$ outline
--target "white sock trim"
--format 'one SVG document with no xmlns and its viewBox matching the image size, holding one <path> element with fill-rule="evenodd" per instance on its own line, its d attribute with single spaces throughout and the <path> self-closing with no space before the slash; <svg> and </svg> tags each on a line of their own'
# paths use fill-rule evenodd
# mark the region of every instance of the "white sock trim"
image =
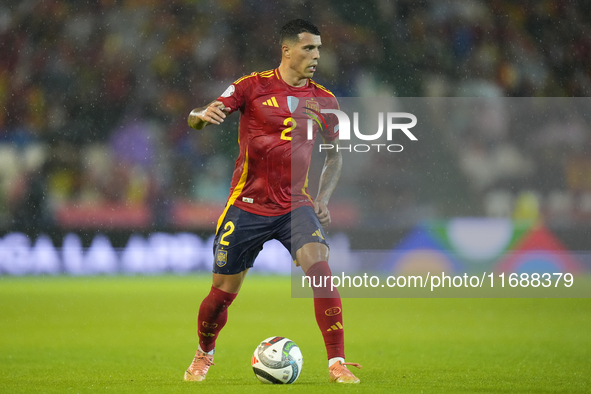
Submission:
<svg viewBox="0 0 591 394">
<path fill-rule="evenodd" d="M 343 363 L 345 362 L 344 358 L 340 357 L 337 357 L 329 359 L 328 364 L 329 368 L 330 367 L 335 363 L 339 361 L 341 361 Z"/>
<path fill-rule="evenodd" d="M 215 351 L 215 349 L 212 349 L 212 350 L 208 352 L 204 352 L 201 347 L 202 346 L 198 345 L 198 351 L 201 352 L 205 353 L 209 355 L 213 355 Z"/>
</svg>

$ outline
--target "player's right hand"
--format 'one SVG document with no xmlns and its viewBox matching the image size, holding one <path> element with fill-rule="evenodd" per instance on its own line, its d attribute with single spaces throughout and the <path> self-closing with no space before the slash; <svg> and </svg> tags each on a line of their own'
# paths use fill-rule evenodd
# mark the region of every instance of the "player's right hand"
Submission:
<svg viewBox="0 0 591 394">
<path fill-rule="evenodd" d="M 211 103 L 204 109 L 197 114 L 197 117 L 203 121 L 214 124 L 218 125 L 222 123 L 226 117 L 226 116 L 229 111 L 221 101 L 215 101 Z"/>
</svg>

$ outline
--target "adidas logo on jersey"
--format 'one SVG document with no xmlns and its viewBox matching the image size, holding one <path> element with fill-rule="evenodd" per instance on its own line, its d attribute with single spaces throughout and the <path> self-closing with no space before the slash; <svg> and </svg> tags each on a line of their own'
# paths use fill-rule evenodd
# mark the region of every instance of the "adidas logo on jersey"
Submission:
<svg viewBox="0 0 591 394">
<path fill-rule="evenodd" d="M 267 100 L 268 101 L 263 102 L 263 105 L 267 106 L 278 107 L 280 107 L 279 106 L 274 96 L 272 98 Z"/>
</svg>

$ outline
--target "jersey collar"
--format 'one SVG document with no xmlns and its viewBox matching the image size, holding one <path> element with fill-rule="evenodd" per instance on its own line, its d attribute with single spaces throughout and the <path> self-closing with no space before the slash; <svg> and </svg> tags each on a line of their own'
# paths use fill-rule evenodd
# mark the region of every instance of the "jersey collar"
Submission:
<svg viewBox="0 0 591 394">
<path fill-rule="evenodd" d="M 307 78 L 306 80 L 306 84 L 303 86 L 299 87 L 295 87 L 288 84 L 283 80 L 280 73 L 278 68 L 277 68 L 275 69 L 274 70 L 275 74 L 278 80 L 282 82 L 283 84 L 292 89 L 303 89 L 308 87 L 310 82 L 310 78 Z"/>
</svg>

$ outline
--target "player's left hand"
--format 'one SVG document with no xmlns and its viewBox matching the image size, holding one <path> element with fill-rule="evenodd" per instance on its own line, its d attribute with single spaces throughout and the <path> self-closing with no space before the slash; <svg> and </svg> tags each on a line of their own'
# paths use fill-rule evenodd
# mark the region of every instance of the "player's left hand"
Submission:
<svg viewBox="0 0 591 394">
<path fill-rule="evenodd" d="M 322 226 L 324 227 L 328 226 L 331 222 L 330 212 L 329 211 L 327 207 L 323 202 L 319 201 L 315 201 L 314 204 L 314 210 Z"/>
</svg>

